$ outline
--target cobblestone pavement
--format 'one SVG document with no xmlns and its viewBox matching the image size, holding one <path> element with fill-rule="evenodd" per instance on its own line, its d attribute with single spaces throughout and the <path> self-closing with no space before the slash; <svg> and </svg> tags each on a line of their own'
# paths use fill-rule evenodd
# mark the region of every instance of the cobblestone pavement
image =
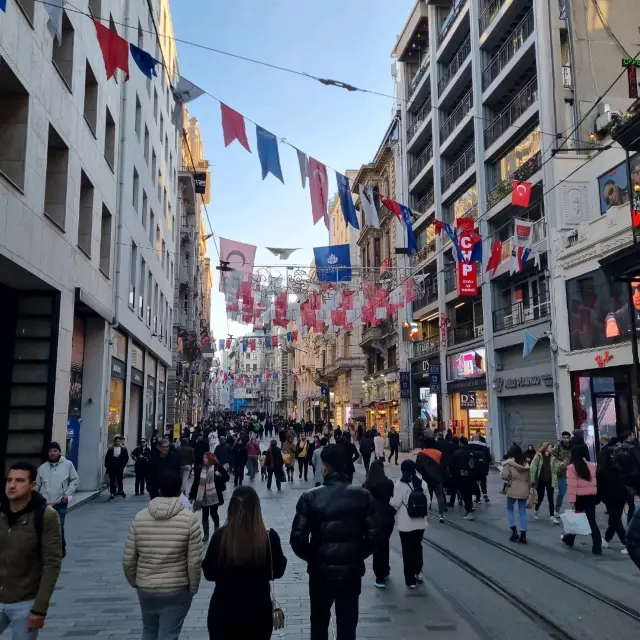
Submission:
<svg viewBox="0 0 640 640">
<path fill-rule="evenodd" d="M 66 638 L 127 640 L 141 637 L 141 620 L 136 595 L 124 579 L 121 563 L 125 536 L 135 513 L 146 506 L 146 498 L 133 496 L 132 485 L 127 482 L 128 498 L 109 502 L 102 496 L 69 514 L 67 520 L 67 536 L 69 547 L 44 631 L 40 635 L 41 640 L 61 640 Z M 415 591 L 409 593 L 404 586 L 398 540 L 395 534 L 392 540 L 391 577 L 388 588 L 383 591 L 375 589 L 369 560 L 360 601 L 360 619 L 357 638 L 388 638 L 392 632 L 396 638 L 422 637 L 428 632 L 431 639 L 448 638 L 476 638 L 475 633 L 433 586 L 428 583 Z M 286 613 L 286 628 L 273 634 L 273 638 L 292 640 L 309 638 L 309 615 L 308 582 L 305 564 L 295 557 L 288 544 L 291 523 L 299 495 L 312 485 L 296 479 L 295 483 L 284 483 L 282 492 L 267 492 L 265 483 L 257 479 L 253 484 L 261 497 L 265 519 L 280 534 L 289 563 L 284 578 L 276 582 L 276 594 Z M 206 618 L 213 585 L 203 580 L 185 623 L 181 637 L 187 640 L 203 640 L 207 639 Z M 399 468 L 388 464 L 390 475 L 397 475 Z M 7 640 L 11 637 L 9 631 L 2 636 L 2 640 Z M 224 520 L 226 505 L 220 511 Z"/>
</svg>

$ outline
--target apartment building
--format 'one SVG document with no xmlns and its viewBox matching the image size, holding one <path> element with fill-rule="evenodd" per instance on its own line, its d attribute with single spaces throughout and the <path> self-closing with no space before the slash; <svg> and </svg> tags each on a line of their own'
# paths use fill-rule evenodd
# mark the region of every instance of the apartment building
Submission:
<svg viewBox="0 0 640 640">
<path fill-rule="evenodd" d="M 571 395 L 565 378 L 555 336 L 565 332 L 564 306 L 555 299 L 567 261 L 555 261 L 565 235 L 591 223 L 601 226 L 596 171 L 603 159 L 586 164 L 578 188 L 573 186 L 575 178 L 555 189 L 557 182 L 596 153 L 592 139 L 596 111 L 570 135 L 573 128 L 617 74 L 623 54 L 606 30 L 612 30 L 630 52 L 637 37 L 636 3 L 599 0 L 605 23 L 592 2 L 580 3 L 564 0 L 537 2 L 530 0 L 419 0 L 395 46 L 402 121 L 401 136 L 410 205 L 421 217 L 415 225 L 420 251 L 414 265 L 424 277 L 424 295 L 413 304 L 413 319 L 419 323 L 422 341 L 413 345 L 412 384 L 414 412 L 461 435 L 485 434 L 496 451 L 503 451 L 510 441 L 526 444 L 555 439 L 559 431 L 574 424 L 567 412 Z M 433 212 L 438 219 L 453 224 L 460 218 L 471 218 L 484 240 L 484 256 L 489 254 L 492 239 L 502 240 L 501 263 L 492 278 L 478 270 L 477 296 L 460 295 L 452 246 L 445 233 L 438 237 L 427 223 Z M 533 258 L 512 275 L 514 220 L 520 217 L 533 222 Z M 533 186 L 530 206 L 526 209 L 511 205 L 512 181 L 529 181 Z M 626 78 L 622 78 L 603 100 L 613 109 L 628 105 Z M 524 330 L 528 330 L 540 340 L 530 356 L 523 359 Z"/>
<path fill-rule="evenodd" d="M 257 330 L 234 340 L 229 355 L 230 371 L 234 374 L 233 397 L 233 411 L 264 411 L 264 403 L 265 399 L 262 379 L 266 371 L 265 358 L 269 350 L 265 350 L 265 331 Z M 248 345 L 249 340 L 255 340 L 256 348 L 252 351 Z M 247 348 L 242 347 L 246 340 Z"/>
<path fill-rule="evenodd" d="M 47 27 L 48 14 L 43 4 L 30 0 L 9 0 L 0 20 L 0 100 L 3 122 L 0 144 L 0 279 L 4 301 L 2 355 L 5 384 L 0 399 L 0 415 L 6 427 L 0 437 L 0 458 L 4 466 L 20 458 L 39 462 L 46 444 L 53 439 L 66 446 L 66 453 L 78 466 L 83 490 L 98 487 L 102 477 L 102 459 L 108 442 L 118 433 L 135 442 L 141 434 L 164 426 L 164 382 L 171 362 L 170 335 L 172 290 L 171 263 L 172 213 L 175 209 L 176 160 L 179 147 L 171 121 L 172 96 L 167 71 L 159 69 L 158 77 L 148 81 L 132 62 L 131 77 L 106 80 L 104 62 L 91 18 L 73 11 L 63 13 L 61 42 L 54 41 Z M 160 59 L 159 39 L 152 35 L 156 28 L 173 36 L 168 1 L 143 3 L 125 9 L 124 4 L 105 0 L 90 0 L 82 6 L 125 38 L 137 33 L 134 42 Z M 176 65 L 175 50 L 164 54 L 170 73 Z"/>
<path fill-rule="evenodd" d="M 173 364 L 173 368 L 169 373 L 169 393 L 167 407 L 167 424 L 172 425 L 195 425 L 209 414 L 207 409 L 211 359 L 213 354 L 210 324 L 212 277 L 210 259 L 206 257 L 206 245 L 205 208 L 210 199 L 210 181 L 209 162 L 203 157 L 204 151 L 198 121 L 184 108 L 183 120 L 184 140 L 182 145 L 181 166 L 178 172 L 178 193 L 177 204 L 179 231 L 174 239 L 175 269 L 171 274 L 174 280 Z"/>
</svg>

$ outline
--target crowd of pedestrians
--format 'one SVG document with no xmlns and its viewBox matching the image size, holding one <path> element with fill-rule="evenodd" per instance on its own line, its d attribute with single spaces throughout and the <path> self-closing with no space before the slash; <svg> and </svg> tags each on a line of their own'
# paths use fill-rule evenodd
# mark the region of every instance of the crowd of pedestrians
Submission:
<svg viewBox="0 0 640 640">
<path fill-rule="evenodd" d="M 398 456 L 399 442 L 392 431 L 387 440 L 379 432 L 356 426 L 332 429 L 326 424 L 296 423 L 275 417 L 238 415 L 227 412 L 216 415 L 211 424 L 186 431 L 173 441 L 154 433 L 148 446 L 145 439 L 132 451 L 136 495 L 147 491 L 151 502 L 134 517 L 124 547 L 123 571 L 127 581 L 136 591 L 142 615 L 143 640 L 177 640 L 202 578 L 215 583 L 207 618 L 209 636 L 221 640 L 244 638 L 267 639 L 284 624 L 285 613 L 274 597 L 273 583 L 286 573 L 287 563 L 279 533 L 264 524 L 259 496 L 251 485 L 260 473 L 268 492 L 287 483 L 309 483 L 299 499 L 288 536 L 293 553 L 306 562 L 309 579 L 311 639 L 327 639 L 333 606 L 338 640 L 355 639 L 366 559 L 372 556 L 375 587 L 385 589 L 390 576 L 390 539 L 395 528 L 399 534 L 405 586 L 412 591 L 423 582 L 423 538 L 435 496 L 440 521 L 457 500 L 464 508 L 464 520 L 473 520 L 476 506 L 488 501 L 487 476 L 493 457 L 481 436 L 471 440 L 425 431 L 418 453 L 401 461 L 399 478 L 394 482 L 387 475 L 385 466 Z M 501 464 L 502 493 L 506 498 L 511 542 L 527 543 L 527 508 L 537 517 L 546 498 L 551 524 L 558 524 L 565 497 L 573 512 L 583 514 L 591 533 L 593 554 L 601 554 L 616 535 L 635 564 L 640 567 L 640 513 L 633 510 L 634 497 L 640 488 L 640 446 L 631 432 L 601 442 L 597 460 L 591 461 L 581 432 L 563 434 L 558 444 L 543 443 L 524 452 L 513 442 Z M 55 441 L 47 448 L 47 459 L 38 469 L 27 463 L 14 463 L 8 470 L 0 513 L 0 633 L 9 626 L 15 639 L 34 639 L 44 625 L 65 553 L 64 520 L 80 478 Z M 125 496 L 122 481 L 129 455 L 124 439 L 118 435 L 103 460 L 108 474 L 109 500 Z M 596 505 L 602 501 L 607 509 L 608 524 L 603 537 L 596 521 Z M 367 476 L 363 485 L 353 482 L 356 461 L 361 460 Z M 224 525 L 218 513 L 227 493 L 229 502 Z M 564 532 L 561 542 L 572 548 L 576 534 Z"/>
</svg>

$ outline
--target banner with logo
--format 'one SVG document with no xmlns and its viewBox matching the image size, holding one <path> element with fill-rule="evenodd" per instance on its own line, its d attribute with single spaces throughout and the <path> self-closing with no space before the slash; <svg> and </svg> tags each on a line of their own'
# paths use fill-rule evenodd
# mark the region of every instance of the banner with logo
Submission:
<svg viewBox="0 0 640 640">
<path fill-rule="evenodd" d="M 478 291 L 477 280 L 477 271 L 475 262 L 468 263 L 462 262 L 457 263 L 457 286 L 459 295 L 470 296 L 476 296 Z"/>
</svg>

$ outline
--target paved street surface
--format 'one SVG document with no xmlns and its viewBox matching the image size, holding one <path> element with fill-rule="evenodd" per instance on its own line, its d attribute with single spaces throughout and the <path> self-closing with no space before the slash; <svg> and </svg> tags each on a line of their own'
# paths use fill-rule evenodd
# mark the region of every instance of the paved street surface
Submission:
<svg viewBox="0 0 640 640">
<path fill-rule="evenodd" d="M 363 582 L 358 638 L 400 638 L 428 637 L 432 639 L 511 639 L 515 628 L 526 628 L 529 640 L 550 637 L 504 599 L 430 547 L 425 547 L 426 584 L 414 591 L 406 590 L 402 575 L 399 539 L 395 533 L 392 539 L 391 578 L 386 591 L 374 588 L 370 562 Z M 123 640 L 141 637 L 141 623 L 137 597 L 124 578 L 121 564 L 124 540 L 135 513 L 146 505 L 146 498 L 134 497 L 131 485 L 127 486 L 129 498 L 108 503 L 104 495 L 68 514 L 67 524 L 69 548 L 45 629 L 40 636 L 42 640 L 108 638 Z M 548 614 L 577 638 L 598 640 L 615 636 L 617 640 L 638 638 L 640 624 L 560 582 L 518 559 L 436 519 L 430 521 L 427 538 L 447 547 L 504 584 L 513 592 Z M 617 542 L 598 559 L 590 555 L 590 539 L 578 538 L 575 551 L 560 544 L 560 528 L 549 523 L 548 516 L 529 525 L 529 546 L 515 545 L 516 550 L 634 609 L 639 609 L 640 573 L 628 558 L 619 553 L 621 545 Z M 297 499 L 311 483 L 284 484 L 282 492 L 269 492 L 258 478 L 253 484 L 261 497 L 265 519 L 280 534 L 289 563 L 284 578 L 276 583 L 277 596 L 286 613 L 286 627 L 272 636 L 292 640 L 309 638 L 309 610 L 306 566 L 294 556 L 287 542 Z M 449 522 L 504 544 L 508 544 L 504 498 L 498 495 L 500 480 L 494 471 L 489 478 L 490 505 L 478 505 L 475 522 L 462 522 L 462 510 L 456 507 L 447 514 Z M 206 619 L 212 585 L 203 580 L 180 637 L 186 640 L 206 640 Z M 386 465 L 389 476 L 397 479 L 399 467 Z M 358 465 L 356 481 L 364 480 L 363 468 Z M 604 523 L 602 508 L 598 518 Z M 11 638 L 7 631 L 2 640 Z M 225 517 L 226 504 L 220 514 Z"/>
</svg>

